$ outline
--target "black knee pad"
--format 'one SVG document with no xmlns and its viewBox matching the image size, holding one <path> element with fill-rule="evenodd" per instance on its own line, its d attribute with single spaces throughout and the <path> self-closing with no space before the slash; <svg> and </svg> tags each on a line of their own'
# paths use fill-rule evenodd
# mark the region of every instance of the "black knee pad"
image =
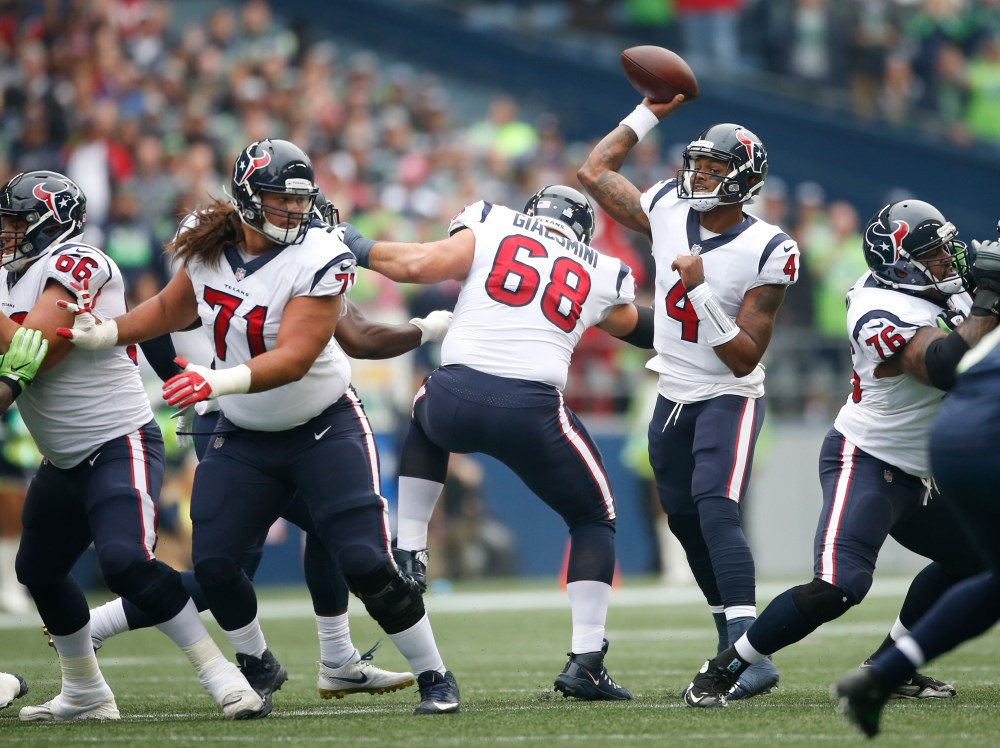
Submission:
<svg viewBox="0 0 1000 748">
<path fill-rule="evenodd" d="M 808 584 L 798 586 L 792 589 L 792 600 L 799 612 L 811 623 L 817 627 L 827 622 L 840 617 L 855 604 L 844 590 L 819 579 L 814 579 Z"/>
<path fill-rule="evenodd" d="M 196 581 L 204 588 L 224 586 L 233 582 L 244 574 L 243 569 L 233 559 L 222 557 L 213 557 L 197 561 L 194 567 Z"/>
<path fill-rule="evenodd" d="M 410 628 L 423 618 L 425 611 L 421 594 L 413 582 L 404 578 L 395 564 L 391 562 L 375 571 L 363 576 L 346 576 L 348 585 L 352 592 L 362 600 L 369 614 L 388 634 L 394 634 Z"/>
<path fill-rule="evenodd" d="M 107 576 L 105 580 L 112 592 L 127 599 L 152 617 L 157 624 L 176 615 L 187 602 L 188 596 L 181 581 L 179 573 L 156 559 L 134 564 L 127 569 L 112 576 Z"/>
<path fill-rule="evenodd" d="M 136 546 L 119 543 L 105 543 L 96 548 L 99 563 L 103 576 L 110 586 L 112 579 L 124 576 L 136 567 L 149 563 L 146 553 Z"/>
</svg>

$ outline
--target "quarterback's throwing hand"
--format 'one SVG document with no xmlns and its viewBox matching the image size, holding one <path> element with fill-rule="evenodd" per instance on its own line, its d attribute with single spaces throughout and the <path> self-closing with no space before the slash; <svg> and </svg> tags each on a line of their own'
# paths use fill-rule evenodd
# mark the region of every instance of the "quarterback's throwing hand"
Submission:
<svg viewBox="0 0 1000 748">
<path fill-rule="evenodd" d="M 57 300 L 56 305 L 74 315 L 74 323 L 72 328 L 57 328 L 56 334 L 70 340 L 74 345 L 91 350 L 114 347 L 118 339 L 118 328 L 114 320 L 98 320 L 93 313 L 92 300 L 88 283 L 85 279 L 81 284 L 72 283 L 77 299 L 77 304 L 64 300 Z"/>
</svg>

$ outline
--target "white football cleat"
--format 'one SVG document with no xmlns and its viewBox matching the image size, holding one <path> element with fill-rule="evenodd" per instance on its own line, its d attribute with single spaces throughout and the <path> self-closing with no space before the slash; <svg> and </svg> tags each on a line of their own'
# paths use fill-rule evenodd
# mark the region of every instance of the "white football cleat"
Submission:
<svg viewBox="0 0 1000 748">
<path fill-rule="evenodd" d="M 20 721 L 68 721 L 94 719 L 99 720 L 120 720 L 120 714 L 113 695 L 109 689 L 100 689 L 99 691 L 86 697 L 80 696 L 70 698 L 61 693 L 51 700 L 40 705 L 23 707 L 19 714 Z"/>
<path fill-rule="evenodd" d="M 317 686 L 322 699 L 340 698 L 355 693 L 381 694 L 396 691 L 414 685 L 415 681 L 414 675 L 409 672 L 391 672 L 374 666 L 371 662 L 372 655 L 378 644 L 356 660 L 338 668 L 331 668 L 320 662 Z"/>
<path fill-rule="evenodd" d="M 10 706 L 14 700 L 23 697 L 28 691 L 28 685 L 20 675 L 0 672 L 0 709 L 4 709 Z"/>
<path fill-rule="evenodd" d="M 257 719 L 268 716 L 271 710 L 271 702 L 262 698 L 257 692 L 252 689 L 244 676 L 232 662 L 223 659 L 210 666 L 199 674 L 199 679 L 204 687 L 222 709 L 225 717 L 231 720 Z"/>
</svg>

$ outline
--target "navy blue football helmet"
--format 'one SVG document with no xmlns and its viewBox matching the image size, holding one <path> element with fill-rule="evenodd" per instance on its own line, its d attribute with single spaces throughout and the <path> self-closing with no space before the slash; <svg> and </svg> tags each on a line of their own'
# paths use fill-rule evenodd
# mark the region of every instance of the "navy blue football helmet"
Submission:
<svg viewBox="0 0 1000 748">
<path fill-rule="evenodd" d="M 0 247 L 2 251 L 1 265 L 15 274 L 50 247 L 82 234 L 86 220 L 86 198 L 78 186 L 68 177 L 53 171 L 32 171 L 14 176 L 0 191 Z M 18 226 L 13 225 L 18 218 Z"/>
<path fill-rule="evenodd" d="M 538 218 L 540 222 L 552 225 L 557 229 L 564 229 L 568 227 L 579 240 L 586 244 L 592 239 L 596 222 L 594 211 L 588 199 L 576 189 L 563 185 L 550 185 L 539 190 L 527 202 L 523 211 L 526 215 Z M 555 225 L 551 222 L 557 222 L 562 225 Z"/>
<path fill-rule="evenodd" d="M 328 226 L 335 226 L 340 223 L 340 218 L 339 209 L 331 202 L 326 197 L 322 190 L 319 190 L 315 200 L 313 213 L 316 219 Z"/>
<path fill-rule="evenodd" d="M 908 199 L 886 205 L 868 222 L 863 239 L 863 250 L 866 261 L 876 281 L 892 288 L 913 291 L 935 290 L 947 296 L 966 290 L 966 278 L 970 267 L 966 244 L 955 239 L 958 233 L 954 224 L 948 222 L 940 211 L 932 205 L 923 201 Z"/>
<path fill-rule="evenodd" d="M 751 131 L 737 124 L 722 123 L 711 126 L 698 135 L 683 151 L 683 163 L 677 174 L 678 183 L 677 192 L 679 197 L 692 201 L 692 207 L 699 212 L 711 210 L 719 205 L 745 202 L 759 193 L 763 186 L 768 169 L 767 153 L 760 139 Z M 695 192 L 691 180 L 698 171 L 695 167 L 695 161 L 700 155 L 728 163 L 730 169 L 712 192 Z"/>
<path fill-rule="evenodd" d="M 232 200 L 243 223 L 279 245 L 284 246 L 300 241 L 307 230 L 312 217 L 318 189 L 314 181 L 314 171 L 310 158 L 298 147 L 287 140 L 270 139 L 250 143 L 235 161 L 231 184 Z M 268 213 L 290 220 L 291 225 L 286 228 L 276 226 L 268 220 L 262 206 L 262 194 L 266 192 L 306 197 L 306 205 L 300 210 L 293 211 L 269 208 Z"/>
</svg>

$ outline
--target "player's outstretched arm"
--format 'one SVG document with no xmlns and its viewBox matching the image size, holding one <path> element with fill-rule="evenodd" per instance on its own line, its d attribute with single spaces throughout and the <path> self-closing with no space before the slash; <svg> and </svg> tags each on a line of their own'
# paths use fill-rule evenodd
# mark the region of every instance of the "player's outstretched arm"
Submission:
<svg viewBox="0 0 1000 748">
<path fill-rule="evenodd" d="M 91 291 L 85 281 L 76 289 L 77 303 L 61 300 L 56 302 L 58 307 L 74 314 L 73 328 L 57 328 L 57 335 L 68 339 L 75 345 L 88 349 L 99 349 L 138 343 L 175 331 L 186 329 L 198 321 L 197 302 L 192 284 L 185 270 L 181 268 L 160 292 L 124 315 L 112 319 L 102 320 L 95 316 Z"/>
<path fill-rule="evenodd" d="M 356 257 L 359 266 L 371 269 L 397 282 L 435 283 L 447 280 L 465 280 L 471 268 L 475 249 L 475 236 L 471 230 L 460 230 L 446 239 L 428 243 L 374 241 L 363 236 L 355 227 L 348 223 L 341 223 L 337 228 L 343 230 L 343 241 Z"/>
<path fill-rule="evenodd" d="M 880 365 L 876 372 L 883 375 L 904 372 L 924 383 L 946 391 L 954 385 L 957 367 L 963 356 L 987 334 L 996 328 L 1000 311 L 1000 242 L 973 242 L 976 255 L 972 270 L 976 285 L 973 305 L 967 318 L 954 317 L 944 325 L 939 317 L 937 326 L 922 327 L 914 335 L 892 358 Z"/>
<path fill-rule="evenodd" d="M 376 322 L 368 318 L 356 305 L 345 299 L 347 313 L 339 320 L 334 337 L 347 355 L 356 359 L 383 359 L 395 357 L 414 349 L 427 342 L 441 342 L 450 325 L 452 313 L 442 310 L 432 312 L 425 317 L 411 319 L 409 323 L 402 325 L 393 325 Z"/>
</svg>

